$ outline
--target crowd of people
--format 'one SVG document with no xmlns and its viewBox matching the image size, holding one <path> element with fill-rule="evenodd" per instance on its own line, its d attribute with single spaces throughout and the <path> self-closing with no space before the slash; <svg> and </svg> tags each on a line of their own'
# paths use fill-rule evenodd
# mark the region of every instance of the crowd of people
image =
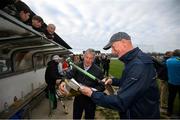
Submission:
<svg viewBox="0 0 180 120">
<path fill-rule="evenodd" d="M 179 96 L 180 96 L 180 59 L 179 61 L 180 55 L 180 49 L 177 49 L 173 51 L 169 51 L 165 52 L 164 56 L 162 60 L 159 60 L 154 58 L 154 61 L 157 72 L 157 76 L 160 81 L 160 106 L 162 110 L 166 110 L 167 115 L 170 116 L 173 114 L 173 108 L 176 95 L 178 92 Z M 179 98 L 180 101 L 180 97 Z M 179 107 L 180 109 L 180 106 Z"/>
<path fill-rule="evenodd" d="M 101 68 L 102 68 L 104 75 L 108 77 L 109 76 L 110 62 L 110 57 L 109 57 L 106 55 L 102 55 L 100 56 L 96 56 L 96 57 L 94 61 L 95 64 Z"/>
<path fill-rule="evenodd" d="M 37 31 L 41 34 L 47 38 L 56 42 L 57 42 L 57 34 L 55 34 L 56 27 L 55 25 L 51 23 L 47 25 L 45 24 L 43 19 L 42 17 L 37 15 L 31 10 L 29 6 L 22 1 L 20 0 L 6 0 L 2 2 L 0 8 L 1 9 L 7 13 L 13 16 L 25 24 L 32 27 L 33 29 Z"/>
</svg>

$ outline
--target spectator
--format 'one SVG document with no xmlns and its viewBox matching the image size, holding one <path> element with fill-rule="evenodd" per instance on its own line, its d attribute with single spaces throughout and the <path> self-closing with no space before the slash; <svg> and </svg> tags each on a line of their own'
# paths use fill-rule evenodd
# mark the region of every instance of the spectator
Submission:
<svg viewBox="0 0 180 120">
<path fill-rule="evenodd" d="M 84 61 L 84 57 L 81 53 L 79 56 L 80 60 L 80 62 L 83 62 Z"/>
<path fill-rule="evenodd" d="M 110 65 L 109 67 L 110 61 L 110 59 L 105 55 L 103 56 L 102 57 L 102 61 L 103 71 L 104 75 L 109 76 L 109 69 Z"/>
<path fill-rule="evenodd" d="M 55 87 L 56 83 L 56 80 L 61 78 L 62 77 L 60 73 L 60 69 L 62 69 L 58 67 L 60 67 L 59 64 L 61 59 L 60 58 L 58 55 L 57 55 L 53 56 L 53 57 L 52 61 L 48 62 L 45 74 L 45 80 L 47 84 L 48 95 L 52 95 L 51 96 L 53 103 L 53 109 L 56 109 L 57 107 L 56 91 Z"/>
<path fill-rule="evenodd" d="M 100 67 L 101 61 L 100 56 L 97 55 L 95 58 L 94 63 L 99 67 Z"/>
<path fill-rule="evenodd" d="M 118 110 L 120 114 L 120 118 L 123 119 L 128 119 L 153 118 L 160 118 L 159 103 L 159 93 L 156 78 L 156 73 L 154 67 L 153 62 L 151 57 L 144 53 L 137 47 L 138 48 L 133 48 L 132 41 L 131 43 L 131 38 L 127 33 L 123 32 L 118 32 L 112 36 L 109 42 L 104 48 L 106 50 L 110 48 L 111 46 L 112 50 L 112 54 L 118 55 L 119 59 L 125 63 L 125 68 L 122 75 L 121 79 L 117 79 L 115 78 L 111 79 L 109 78 L 108 80 L 104 79 L 105 84 L 110 84 L 115 85 L 120 87 L 116 95 L 107 95 L 102 92 L 97 92 L 93 91 L 88 87 L 84 86 L 80 88 L 80 90 L 83 94 L 88 96 L 98 105 L 112 109 Z"/>
<path fill-rule="evenodd" d="M 9 14 L 16 17 L 21 21 L 26 24 L 30 24 L 30 19 L 32 12 L 30 8 L 23 2 L 20 0 L 11 0 L 11 3 L 7 4 L 7 5 L 3 10 Z M 6 1 L 8 2 L 10 0 Z"/>
<path fill-rule="evenodd" d="M 69 69 L 69 66 L 66 60 L 64 59 L 62 66 L 63 70 L 66 71 Z"/>
<path fill-rule="evenodd" d="M 44 31 L 43 26 L 43 19 L 39 16 L 35 15 L 32 17 L 32 21 L 31 24 L 32 28 L 41 33 Z"/>
<path fill-rule="evenodd" d="M 167 60 L 166 65 L 167 63 L 168 76 L 169 80 L 168 78 L 168 86 L 169 90 L 168 103 L 167 115 L 170 116 L 172 115 L 173 111 L 173 104 L 177 93 L 179 93 L 179 101 L 180 99 L 180 49 L 176 49 L 173 53 L 173 56 L 168 59 Z M 180 116 L 180 111 L 179 114 Z M 179 107 L 180 109 L 180 106 Z"/>
<path fill-rule="evenodd" d="M 73 61 L 76 65 L 77 64 L 80 62 L 80 59 L 78 55 L 74 55 L 73 57 Z"/>
<path fill-rule="evenodd" d="M 168 75 L 166 63 L 166 60 L 172 56 L 172 52 L 171 51 L 167 51 L 164 56 L 164 59 L 163 59 L 161 68 L 159 72 L 158 73 L 158 77 L 160 80 L 160 104 L 161 108 L 166 109 L 168 105 Z"/>
<path fill-rule="evenodd" d="M 73 105 L 73 119 L 81 119 L 83 111 L 85 111 L 85 119 L 94 119 L 95 115 L 96 105 L 90 98 L 84 95 L 80 94 L 81 95 L 75 96 L 75 97 Z M 78 66 L 95 76 L 100 79 L 104 78 L 103 77 L 103 74 L 101 70 L 94 64 L 93 65 L 93 61 L 95 57 L 95 53 L 93 49 L 87 49 L 84 55 L 84 60 L 83 62 L 78 64 Z M 76 69 L 72 69 L 69 73 L 67 73 L 68 78 L 74 78 L 78 83 L 91 87 L 95 88 L 100 91 L 104 91 L 104 86 L 96 81 L 93 80 L 85 75 L 81 72 Z M 67 94 L 65 92 L 65 84 L 63 81 L 60 85 L 60 90 L 63 94 Z"/>
<path fill-rule="evenodd" d="M 54 24 L 48 24 L 46 29 L 44 33 L 48 39 L 50 39 L 54 40 L 55 36 L 55 34 L 54 36 L 55 30 L 56 28 Z"/>
<path fill-rule="evenodd" d="M 19 12 L 17 14 L 17 18 L 21 21 L 26 24 L 30 24 L 30 23 L 31 9 L 30 11 L 29 7 L 21 7 L 21 11 L 20 9 Z"/>
</svg>

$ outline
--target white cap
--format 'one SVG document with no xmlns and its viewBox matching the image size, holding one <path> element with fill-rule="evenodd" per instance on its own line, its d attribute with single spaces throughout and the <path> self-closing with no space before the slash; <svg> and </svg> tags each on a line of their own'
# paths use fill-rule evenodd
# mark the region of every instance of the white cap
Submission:
<svg viewBox="0 0 180 120">
<path fill-rule="evenodd" d="M 55 60 L 60 60 L 61 59 L 58 55 L 54 55 L 52 59 Z"/>
</svg>

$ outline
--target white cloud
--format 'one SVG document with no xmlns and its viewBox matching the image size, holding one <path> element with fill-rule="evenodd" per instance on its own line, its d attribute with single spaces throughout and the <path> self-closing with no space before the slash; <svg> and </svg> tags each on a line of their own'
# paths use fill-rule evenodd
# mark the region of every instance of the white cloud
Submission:
<svg viewBox="0 0 180 120">
<path fill-rule="evenodd" d="M 100 50 L 102 50 L 103 46 L 107 43 L 112 34 L 119 31 L 124 31 L 128 33 L 132 36 L 133 42 L 135 45 L 140 47 L 146 51 L 151 51 L 164 52 L 168 50 L 173 50 L 178 48 L 180 44 L 179 36 L 180 26 L 180 8 L 178 4 L 178 0 L 120 0 L 90 0 L 92 1 L 84 0 L 55 0 L 51 1 L 47 0 L 37 0 L 35 3 L 34 0 L 23 0 L 31 7 L 34 12 L 43 17 L 46 23 L 54 23 L 57 27 L 57 33 L 71 46 L 76 50 L 84 50 L 90 47 Z"/>
</svg>

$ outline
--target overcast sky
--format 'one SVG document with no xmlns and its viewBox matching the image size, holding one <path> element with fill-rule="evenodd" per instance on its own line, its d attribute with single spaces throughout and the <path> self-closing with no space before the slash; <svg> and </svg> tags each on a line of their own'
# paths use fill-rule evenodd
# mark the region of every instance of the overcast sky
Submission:
<svg viewBox="0 0 180 120">
<path fill-rule="evenodd" d="M 92 48 L 106 52 L 102 49 L 109 40 L 112 34 L 120 31 L 127 32 L 131 36 L 134 46 L 139 46 L 143 51 L 150 52 L 154 51 L 159 52 L 163 52 L 180 48 L 180 0 L 35 0 L 23 0 L 35 13 L 43 18 L 46 24 L 52 23 L 57 26 L 56 33 L 61 37 L 72 47 L 74 52 L 80 52 L 88 48 Z"/>
</svg>

